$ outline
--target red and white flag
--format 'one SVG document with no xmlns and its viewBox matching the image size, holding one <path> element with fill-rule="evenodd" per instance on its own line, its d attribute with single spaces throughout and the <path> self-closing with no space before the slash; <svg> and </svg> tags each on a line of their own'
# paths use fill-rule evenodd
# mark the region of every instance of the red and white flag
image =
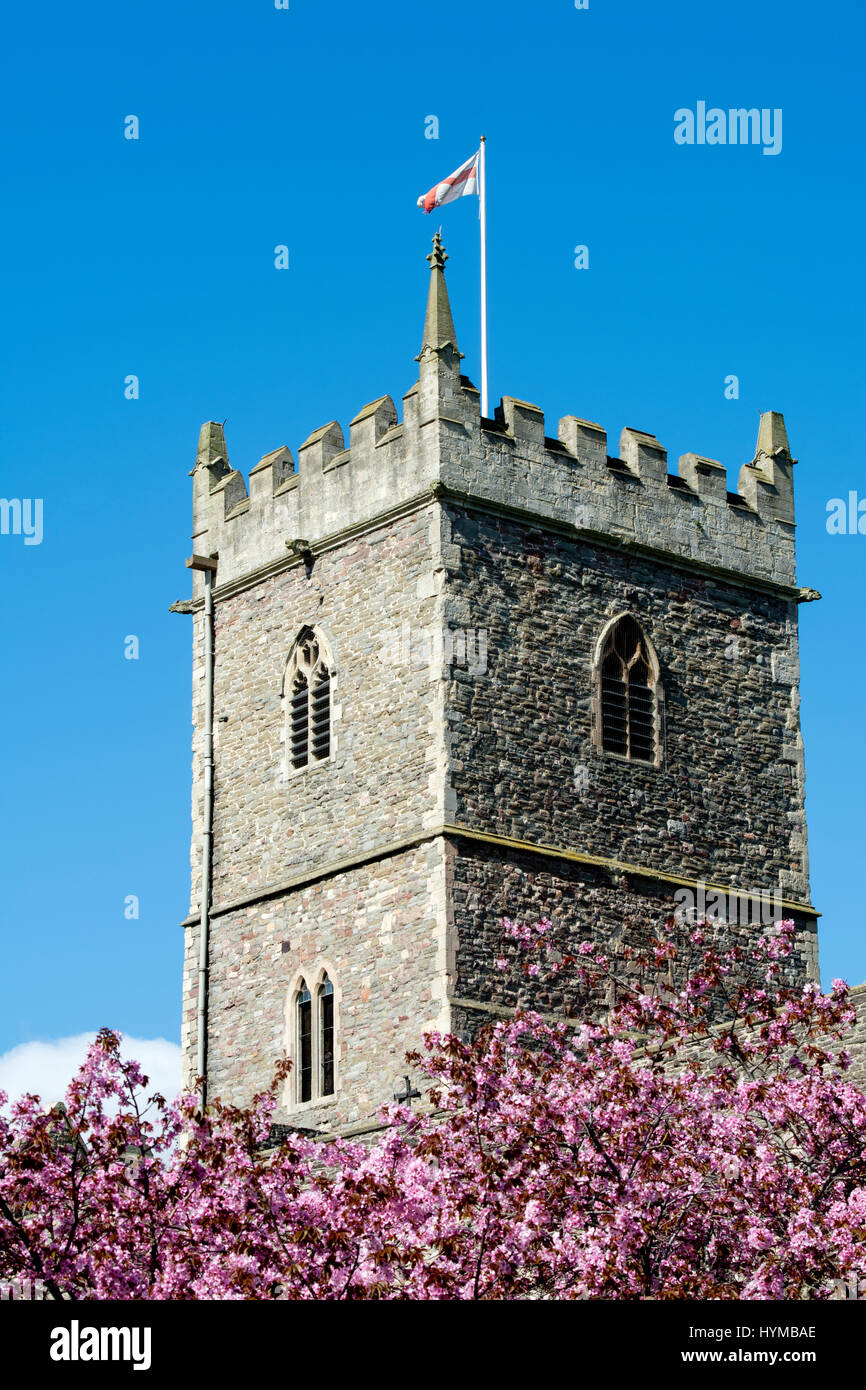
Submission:
<svg viewBox="0 0 866 1390">
<path fill-rule="evenodd" d="M 417 205 L 427 213 L 462 196 L 479 194 L 478 170 L 479 150 L 476 153 L 453 173 L 422 196 L 417 199 Z"/>
</svg>

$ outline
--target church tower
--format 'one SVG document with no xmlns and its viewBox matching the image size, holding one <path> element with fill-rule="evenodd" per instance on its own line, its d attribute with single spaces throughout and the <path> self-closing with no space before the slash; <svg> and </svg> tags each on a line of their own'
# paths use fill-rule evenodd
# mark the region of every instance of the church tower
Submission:
<svg viewBox="0 0 866 1390">
<path fill-rule="evenodd" d="M 818 595 L 795 584 L 793 461 L 781 414 L 762 414 L 756 452 L 729 493 L 722 464 L 689 452 L 669 474 L 665 449 L 651 433 L 625 428 L 613 458 L 602 426 L 567 415 L 550 438 L 539 407 L 507 396 L 488 420 L 462 365 L 436 235 L 417 380 L 403 399 L 402 419 L 387 395 L 367 405 L 351 421 L 348 445 L 336 420 L 312 431 L 294 458 L 286 446 L 265 454 L 246 479 L 230 466 L 222 426 L 203 425 L 194 470 L 193 598 L 174 606 L 194 618 L 192 899 L 186 930 L 183 1030 L 190 1074 L 205 1060 L 209 1096 L 242 1103 L 269 1082 L 277 1057 L 293 1059 L 276 1120 L 320 1132 L 363 1130 L 405 1073 L 404 1055 L 430 1029 L 461 1031 L 512 1006 L 515 986 L 494 967 L 502 945 L 501 918 L 553 920 L 561 939 L 618 941 L 631 924 L 658 922 L 679 904 L 746 895 L 797 921 L 796 974 L 817 978 L 816 914 L 809 897 L 802 744 L 798 713 L 798 604 Z M 548 1013 L 564 1012 L 569 999 L 540 991 L 528 1001 Z"/>
</svg>

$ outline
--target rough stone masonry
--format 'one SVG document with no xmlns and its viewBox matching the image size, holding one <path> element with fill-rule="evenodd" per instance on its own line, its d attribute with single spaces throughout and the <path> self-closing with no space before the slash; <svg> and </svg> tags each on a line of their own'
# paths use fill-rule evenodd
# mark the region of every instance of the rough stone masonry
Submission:
<svg viewBox="0 0 866 1390">
<path fill-rule="evenodd" d="M 623 933 L 669 914 L 676 892 L 711 884 L 733 893 L 771 892 L 798 925 L 795 978 L 817 978 L 816 915 L 810 902 L 798 688 L 798 604 L 818 595 L 796 585 L 792 460 L 781 414 L 761 416 L 756 452 L 729 493 L 722 464 L 691 453 L 669 474 L 666 452 L 654 435 L 626 428 L 613 458 L 602 426 L 568 415 L 549 438 L 540 408 L 506 396 L 491 420 L 480 416 L 478 391 L 462 373 L 444 274 L 445 252 L 436 236 L 417 380 L 403 399 L 402 421 L 388 396 L 367 405 L 351 422 L 348 448 L 337 421 L 312 432 L 295 459 L 285 446 L 265 455 L 246 480 L 229 465 L 222 426 L 204 424 L 193 473 L 195 553 L 218 561 L 213 596 L 215 751 L 207 1036 L 208 1094 L 241 1104 L 269 1082 L 277 1057 L 298 1057 L 297 998 L 327 976 L 334 989 L 334 1093 L 300 1100 L 296 1075 L 287 1082 L 277 1120 L 320 1132 L 363 1126 L 392 1095 L 425 1029 L 460 1030 L 514 1003 L 514 989 L 493 965 L 502 944 L 501 917 L 552 918 L 560 941 L 592 935 L 615 946 Z M 600 735 L 598 663 L 602 634 L 624 613 L 636 618 L 657 659 L 655 757 L 642 763 L 606 750 Z M 195 573 L 193 599 L 175 607 L 194 614 L 192 896 L 186 930 L 183 1036 L 191 1070 L 196 1049 L 203 799 L 204 637 L 203 576 Z M 288 753 L 289 656 L 303 631 L 313 632 L 329 655 L 330 756 L 296 770 Z M 544 1009 L 567 1010 L 568 996 L 527 992 L 526 1001 Z"/>
</svg>

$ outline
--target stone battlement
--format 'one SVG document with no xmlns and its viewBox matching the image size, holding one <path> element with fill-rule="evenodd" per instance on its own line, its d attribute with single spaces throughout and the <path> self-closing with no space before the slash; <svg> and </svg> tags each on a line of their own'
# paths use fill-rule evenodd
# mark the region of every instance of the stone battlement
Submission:
<svg viewBox="0 0 866 1390">
<path fill-rule="evenodd" d="M 339 422 L 333 421 L 313 431 L 299 448 L 297 464 L 285 445 L 264 455 L 251 471 L 248 489 L 243 474 L 230 466 L 223 427 L 211 421 L 202 426 L 194 470 L 194 550 L 219 558 L 219 586 L 327 541 L 438 488 L 486 504 L 530 513 L 553 524 L 669 552 L 686 560 L 735 571 L 745 577 L 788 586 L 795 584 L 793 466 L 783 416 L 772 411 L 761 415 L 755 457 L 740 468 L 735 492 L 729 491 L 725 468 L 720 462 L 690 452 L 680 457 L 676 473 L 669 473 L 666 449 L 653 434 L 630 428 L 621 431 L 618 456 L 610 456 L 604 427 L 570 414 L 559 420 L 556 437 L 548 437 L 541 408 L 511 396 L 503 397 L 493 420 L 481 417 L 478 389 L 460 371 L 460 361 L 444 277 L 445 254 L 437 238 L 431 260 L 431 282 L 418 381 L 404 396 L 402 422 L 389 395 L 367 404 L 350 422 L 348 445 Z"/>
</svg>

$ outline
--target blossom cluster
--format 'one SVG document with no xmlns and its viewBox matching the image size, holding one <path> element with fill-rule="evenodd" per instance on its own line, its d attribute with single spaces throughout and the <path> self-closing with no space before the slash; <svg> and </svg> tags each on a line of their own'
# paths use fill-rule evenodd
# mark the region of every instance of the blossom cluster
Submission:
<svg viewBox="0 0 866 1390">
<path fill-rule="evenodd" d="M 175 1299 L 828 1298 L 839 1280 L 866 1279 L 866 1098 L 847 1078 L 848 1058 L 841 1043 L 852 1016 L 845 987 L 782 989 L 779 975 L 793 947 L 793 923 L 784 923 L 751 946 L 719 950 L 700 925 L 679 938 L 672 925 L 616 960 L 588 941 L 567 952 L 557 948 L 549 921 L 528 926 L 504 922 L 502 961 L 536 978 L 574 972 L 590 1000 L 605 994 L 609 1008 L 556 1022 L 523 1010 L 467 1038 L 432 1034 L 410 1061 L 423 1079 L 421 1108 L 395 1104 L 382 1111 L 379 1135 L 368 1145 L 295 1133 L 269 1143 L 283 1063 L 272 1087 L 245 1110 L 216 1102 L 203 1111 L 195 1091 L 172 1104 L 150 1095 L 138 1064 L 121 1059 L 118 1034 L 103 1030 L 60 1107 L 48 1110 L 33 1096 L 0 1104 L 0 1281 L 33 1278 L 54 1298 Z"/>
</svg>

